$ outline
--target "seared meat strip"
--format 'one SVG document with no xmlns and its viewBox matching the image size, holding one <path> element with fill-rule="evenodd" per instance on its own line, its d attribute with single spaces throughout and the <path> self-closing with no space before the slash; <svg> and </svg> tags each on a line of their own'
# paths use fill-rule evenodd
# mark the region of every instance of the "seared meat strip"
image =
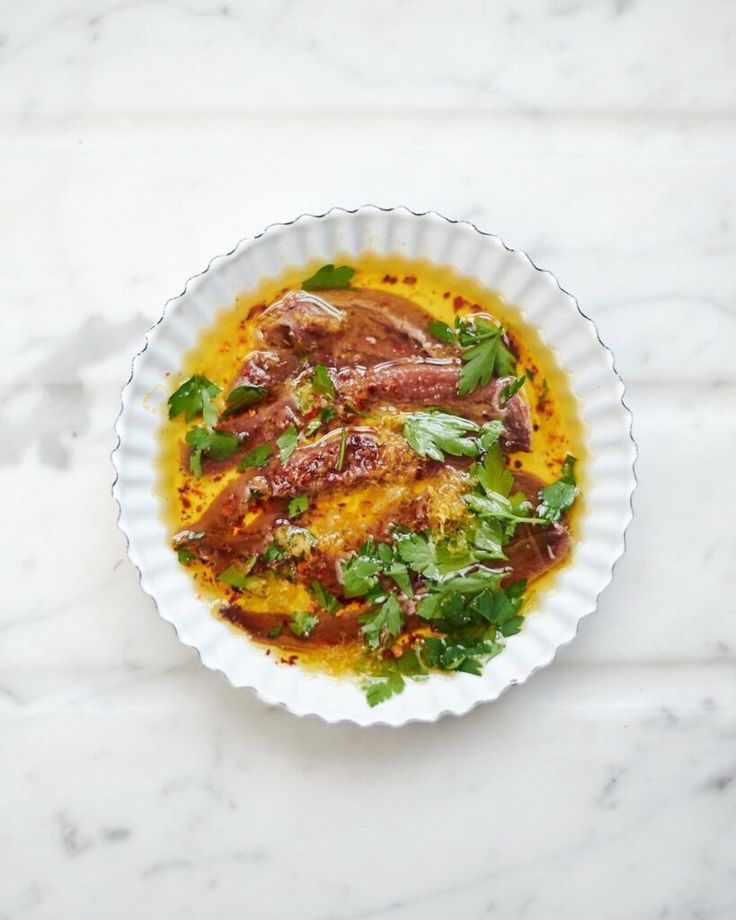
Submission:
<svg viewBox="0 0 736 920">
<path fill-rule="evenodd" d="M 368 366 L 381 362 L 411 355 L 442 356 L 457 354 L 456 348 L 437 341 L 427 331 L 428 313 L 405 298 L 385 291 L 352 288 L 322 292 L 318 295 L 302 291 L 291 292 L 263 312 L 259 318 L 260 336 L 265 344 L 275 349 L 292 349 L 299 353 L 309 353 L 311 361 L 331 364 L 363 364 Z"/>
<path fill-rule="evenodd" d="M 434 465 L 421 460 L 400 437 L 380 438 L 371 429 L 353 428 L 347 430 L 343 461 L 340 465 L 342 431 L 332 431 L 313 444 L 296 450 L 284 465 L 276 457 L 262 470 L 249 470 L 243 473 L 221 492 L 191 530 L 207 532 L 205 537 L 192 543 L 191 549 L 204 560 L 221 560 L 252 551 L 251 527 L 242 528 L 243 518 L 249 510 L 259 511 L 261 500 L 291 498 L 304 492 L 308 495 L 321 494 L 336 486 L 346 489 L 365 483 L 415 478 Z M 264 509 L 270 513 L 273 507 L 267 503 Z"/>
<path fill-rule="evenodd" d="M 481 424 L 492 419 L 502 419 L 506 429 L 501 443 L 507 452 L 530 451 L 531 425 L 529 407 L 518 393 L 502 406 L 500 401 L 502 390 L 509 380 L 505 378 L 494 380 L 465 397 L 458 397 L 457 390 L 460 365 L 456 359 L 428 359 L 410 358 L 380 364 L 371 368 L 353 365 L 341 368 L 334 376 L 337 403 L 351 403 L 363 412 L 379 405 L 391 405 L 401 409 L 415 409 L 419 406 L 437 406 L 457 413 Z M 298 421 L 299 413 L 294 396 L 284 390 L 280 397 L 258 405 L 225 421 L 219 426 L 221 430 L 248 434 L 259 442 L 271 440 L 290 423 Z"/>
<path fill-rule="evenodd" d="M 546 526 L 540 525 L 520 525 L 517 529 L 513 542 L 504 549 L 514 574 L 510 581 L 522 579 L 532 580 L 538 577 L 565 557 L 572 547 L 572 539 L 566 527 L 558 522 Z M 516 489 L 524 493 L 534 509 L 538 503 L 538 493 L 546 484 L 535 475 L 524 471 L 515 471 L 514 478 Z"/>
<path fill-rule="evenodd" d="M 503 440 L 506 451 L 530 451 L 531 427 L 529 408 L 525 401 L 517 394 L 502 406 L 500 402 L 502 391 L 509 379 L 495 379 L 464 397 L 457 396 L 460 363 L 458 359 L 405 359 L 381 364 L 369 369 L 349 367 L 338 371 L 336 382 L 338 397 L 354 404 L 361 409 L 382 403 L 402 408 L 415 408 L 419 405 L 442 407 L 480 423 L 495 419 L 503 420 L 506 430 Z"/>
</svg>

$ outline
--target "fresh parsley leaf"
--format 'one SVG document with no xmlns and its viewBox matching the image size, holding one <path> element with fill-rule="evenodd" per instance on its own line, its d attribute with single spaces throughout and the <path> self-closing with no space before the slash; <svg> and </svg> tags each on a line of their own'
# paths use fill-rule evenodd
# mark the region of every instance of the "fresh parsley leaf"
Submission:
<svg viewBox="0 0 736 920">
<path fill-rule="evenodd" d="M 499 340 L 498 335 L 466 350 L 462 356 L 463 365 L 458 380 L 458 396 L 464 396 L 470 394 L 480 386 L 486 386 L 492 378 L 495 366 Z"/>
<path fill-rule="evenodd" d="M 345 265 L 336 267 L 332 264 L 328 264 L 323 266 L 311 277 L 303 281 L 302 286 L 303 290 L 311 291 L 346 288 L 350 288 L 350 282 L 355 273 L 355 269 Z"/>
<path fill-rule="evenodd" d="M 328 368 L 323 364 L 317 364 L 314 368 L 312 379 L 312 385 L 315 392 L 325 396 L 332 402 L 335 397 L 335 386 L 329 374 Z"/>
<path fill-rule="evenodd" d="M 446 323 L 440 320 L 433 320 L 428 323 L 428 332 L 433 336 L 439 340 L 446 343 L 454 343 L 456 340 L 456 331 Z"/>
<path fill-rule="evenodd" d="M 402 561 L 414 571 L 423 576 L 433 580 L 439 578 L 439 571 L 437 567 L 436 550 L 434 542 L 421 534 L 417 533 L 411 533 L 403 535 L 397 535 L 397 551 Z"/>
<path fill-rule="evenodd" d="M 502 405 L 506 403 L 519 391 L 526 381 L 526 373 L 520 377 L 516 378 L 502 389 L 500 400 Z"/>
<path fill-rule="evenodd" d="M 347 428 L 343 427 L 341 430 L 340 446 L 335 469 L 338 471 L 342 471 L 344 466 L 347 438 Z"/>
<path fill-rule="evenodd" d="M 240 567 L 234 564 L 227 567 L 224 571 L 217 575 L 217 580 L 229 585 L 239 590 L 243 590 L 247 588 L 250 582 L 249 575 L 255 564 L 257 557 L 253 555 Z"/>
<path fill-rule="evenodd" d="M 180 563 L 185 565 L 192 561 L 196 559 L 196 554 L 186 547 L 183 546 L 178 548 L 177 553 L 178 560 Z"/>
<path fill-rule="evenodd" d="M 381 646 L 384 636 L 396 637 L 400 633 L 403 623 L 400 605 L 395 594 L 390 594 L 376 611 L 361 616 L 362 632 L 368 647 L 375 650 Z"/>
<path fill-rule="evenodd" d="M 202 476 L 201 461 L 203 453 L 215 460 L 225 459 L 233 454 L 238 448 L 242 442 L 240 436 L 227 432 L 221 432 L 200 426 L 192 429 L 186 434 L 185 439 L 187 443 L 191 448 L 190 461 L 190 469 L 198 480 Z"/>
<path fill-rule="evenodd" d="M 486 386 L 494 375 L 498 377 L 515 376 L 516 361 L 512 353 L 503 342 L 504 328 L 488 322 L 480 317 L 466 320 L 457 317 L 454 330 L 446 324 L 436 320 L 431 322 L 428 327 L 430 333 L 441 341 L 449 343 L 455 341 L 464 349 L 461 358 L 463 363 L 458 382 L 458 395 L 463 396 L 471 393 L 480 386 Z"/>
<path fill-rule="evenodd" d="M 266 465 L 272 454 L 272 448 L 267 444 L 261 444 L 244 454 L 239 463 L 237 468 L 240 473 L 248 468 L 261 468 Z"/>
<path fill-rule="evenodd" d="M 394 695 L 403 692 L 405 685 L 405 681 L 403 677 L 400 673 L 392 673 L 388 677 L 372 681 L 364 685 L 365 696 L 369 706 L 374 707 L 379 704 L 386 701 Z"/>
<path fill-rule="evenodd" d="M 408 597 L 413 597 L 413 591 L 410 578 L 408 572 L 407 566 L 400 562 L 397 561 L 388 563 L 384 570 L 386 575 L 393 580 L 402 592 Z"/>
<path fill-rule="evenodd" d="M 265 563 L 277 562 L 283 560 L 285 557 L 285 553 L 280 549 L 275 540 L 271 542 L 263 554 L 262 558 Z"/>
<path fill-rule="evenodd" d="M 266 388 L 260 386 L 246 385 L 242 385 L 233 389 L 226 397 L 226 408 L 221 417 L 224 419 L 239 413 L 265 397 L 268 392 Z"/>
<path fill-rule="evenodd" d="M 307 510 L 309 506 L 309 497 L 305 494 L 292 498 L 288 504 L 288 515 L 290 519 L 301 514 Z"/>
<path fill-rule="evenodd" d="M 577 459 L 571 455 L 567 455 L 562 466 L 560 479 L 540 490 L 538 498 L 540 503 L 537 507 L 537 513 L 548 522 L 558 521 L 563 514 L 571 508 L 579 491 L 575 480 L 574 467 Z"/>
<path fill-rule="evenodd" d="M 272 639 L 277 639 L 281 634 L 283 630 L 282 624 L 278 624 L 269 629 L 266 634 L 267 638 Z"/>
<path fill-rule="evenodd" d="M 481 426 L 479 438 L 479 443 L 482 450 L 487 451 L 497 442 L 505 430 L 502 420 L 492 420 Z"/>
<path fill-rule="evenodd" d="M 318 616 L 302 611 L 291 614 L 289 625 L 291 632 L 295 635 L 302 638 L 307 638 L 312 632 L 319 622 Z"/>
<path fill-rule="evenodd" d="M 311 584 L 311 590 L 320 606 L 329 613 L 335 613 L 340 609 L 341 605 L 339 601 L 322 583 L 319 579 L 314 579 Z"/>
<path fill-rule="evenodd" d="M 340 563 L 341 580 L 345 597 L 365 596 L 378 584 L 378 574 L 382 569 L 383 563 L 378 559 L 363 555 L 355 555 L 348 560 Z"/>
<path fill-rule="evenodd" d="M 474 471 L 484 493 L 488 494 L 495 493 L 505 497 L 509 496 L 514 484 L 513 474 L 506 466 L 503 454 L 499 445 L 494 443 L 487 451 L 481 463 L 477 464 Z"/>
<path fill-rule="evenodd" d="M 297 446 L 299 436 L 295 424 L 290 424 L 277 439 L 276 443 L 279 449 L 279 454 L 282 465 L 286 463 L 293 453 Z"/>
<path fill-rule="evenodd" d="M 220 393 L 222 389 L 202 375 L 196 374 L 181 385 L 168 399 L 169 413 L 169 419 L 173 419 L 183 412 L 187 423 L 201 414 L 207 425 L 214 426 L 217 420 L 217 414 L 211 398 Z"/>
<path fill-rule="evenodd" d="M 414 412 L 407 417 L 403 430 L 404 437 L 412 448 L 421 456 L 444 462 L 444 452 L 457 456 L 477 457 L 481 451 L 476 436 L 479 430 L 478 425 L 467 419 L 437 410 Z"/>
</svg>

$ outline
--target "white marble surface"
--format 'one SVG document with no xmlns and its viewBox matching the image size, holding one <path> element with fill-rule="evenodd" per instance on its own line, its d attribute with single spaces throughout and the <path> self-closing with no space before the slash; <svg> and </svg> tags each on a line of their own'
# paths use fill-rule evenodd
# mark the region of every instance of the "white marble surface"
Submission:
<svg viewBox="0 0 736 920">
<path fill-rule="evenodd" d="M 736 6 L 727 0 L 533 0 L 529 2 L 235 2 L 231 0 L 0 2 L 0 287 L 2 291 L 0 471 L 3 486 L 0 633 L 0 919 L 9 920 L 217 917 L 221 920 L 415 920 L 434 917 L 627 920 L 736 918 L 736 637 L 734 496 L 728 482 L 736 447 Z M 110 495 L 112 427 L 131 355 L 164 302 L 214 255 L 273 220 L 365 201 L 429 208 L 476 221 L 553 270 L 598 324 L 628 385 L 640 454 L 636 517 L 614 584 L 551 668 L 469 717 L 395 731 L 328 726 L 268 709 L 204 668 L 157 617 L 126 558 Z"/>
</svg>

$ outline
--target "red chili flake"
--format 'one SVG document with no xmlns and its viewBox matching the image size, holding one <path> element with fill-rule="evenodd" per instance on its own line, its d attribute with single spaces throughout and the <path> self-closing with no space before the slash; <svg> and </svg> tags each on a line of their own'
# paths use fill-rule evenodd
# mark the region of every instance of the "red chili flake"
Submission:
<svg viewBox="0 0 736 920">
<path fill-rule="evenodd" d="M 403 283 L 409 285 L 413 285 L 415 284 L 417 280 L 416 276 L 410 275 L 409 276 L 405 276 L 403 280 Z"/>
<path fill-rule="evenodd" d="M 450 291 L 445 291 L 443 294 L 443 298 L 447 300 L 450 296 Z"/>
<path fill-rule="evenodd" d="M 514 461 L 514 465 L 516 469 L 520 469 L 522 465 L 520 459 L 519 461 L 518 459 Z"/>
<path fill-rule="evenodd" d="M 184 496 L 182 496 L 181 501 L 182 506 L 187 509 L 191 507 L 191 502 L 188 497 Z"/>
<path fill-rule="evenodd" d="M 382 278 L 383 283 L 396 284 L 398 280 L 397 276 L 392 276 L 387 274 Z"/>
<path fill-rule="evenodd" d="M 536 422 L 535 424 L 534 422 L 533 429 L 535 432 L 539 430 L 539 426 Z"/>
<path fill-rule="evenodd" d="M 453 307 L 456 312 L 463 308 L 463 307 L 467 302 L 463 297 L 458 295 L 454 298 L 453 303 Z"/>
</svg>

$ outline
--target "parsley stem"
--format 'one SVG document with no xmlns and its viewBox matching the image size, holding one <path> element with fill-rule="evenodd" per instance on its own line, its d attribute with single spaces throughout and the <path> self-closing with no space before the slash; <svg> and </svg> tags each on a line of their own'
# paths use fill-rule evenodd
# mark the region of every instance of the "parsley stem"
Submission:
<svg viewBox="0 0 736 920">
<path fill-rule="evenodd" d="M 343 427 L 341 430 L 341 438 L 339 452 L 336 467 L 337 471 L 342 471 L 344 465 L 347 436 L 347 428 Z"/>
</svg>

